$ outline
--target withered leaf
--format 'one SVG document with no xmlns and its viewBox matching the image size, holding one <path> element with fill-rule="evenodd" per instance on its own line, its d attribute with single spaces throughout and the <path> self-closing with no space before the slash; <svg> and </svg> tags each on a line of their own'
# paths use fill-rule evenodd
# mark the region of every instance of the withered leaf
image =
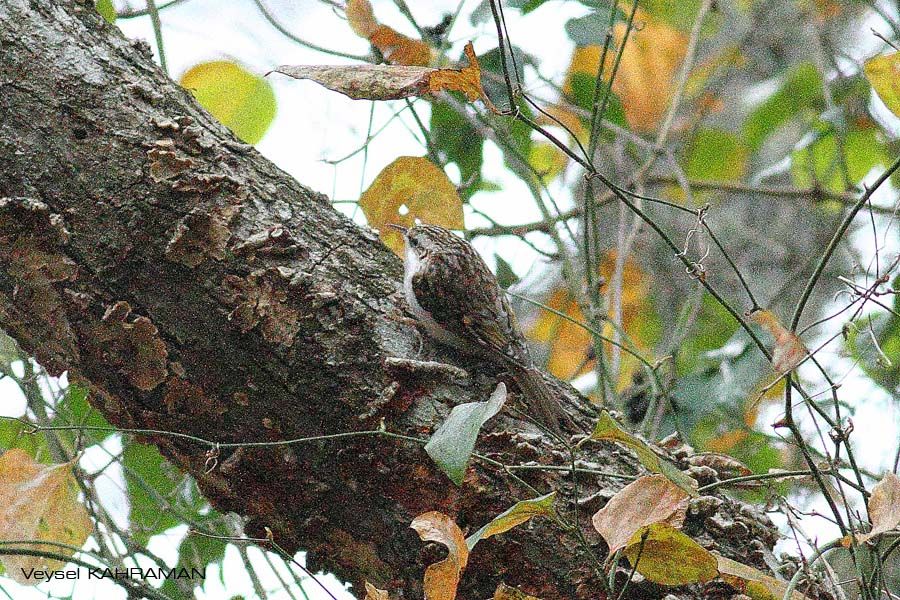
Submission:
<svg viewBox="0 0 900 600">
<path fill-rule="evenodd" d="M 15 448 L 5 452 L 0 458 L 0 539 L 11 541 L 30 540 L 36 542 L 52 542 L 81 548 L 92 530 L 92 523 L 83 504 L 78 501 L 78 488 L 72 473 L 73 463 L 47 465 L 36 463 L 23 449 Z M 9 554 L 0 557 L 8 575 L 22 585 L 38 585 L 40 579 L 24 577 L 26 572 L 32 569 L 51 571 L 62 567 L 62 562 L 39 556 Z M 24 543 L 17 546 L 35 550 L 47 550 L 47 546 L 39 543 Z M 54 545 L 53 552 L 57 554 L 72 555 L 73 551 Z"/>
<path fill-rule="evenodd" d="M 593 526 L 607 542 L 610 554 L 625 547 L 634 534 L 642 528 L 653 523 L 664 522 L 679 529 L 683 523 L 690 497 L 686 492 L 671 482 L 664 475 L 650 475 L 639 478 L 622 489 L 602 508 L 592 517 Z"/>
<path fill-rule="evenodd" d="M 427 567 L 424 578 L 425 600 L 454 600 L 461 574 L 468 562 L 469 551 L 463 534 L 452 518 L 440 512 L 432 511 L 421 515 L 414 519 L 410 526 L 417 532 L 422 540 L 436 542 L 446 545 L 449 551 L 446 559 L 433 564 Z"/>
<path fill-rule="evenodd" d="M 464 48 L 470 64 L 460 69 L 441 69 L 422 66 L 392 65 L 320 65 L 280 66 L 273 71 L 298 79 L 308 79 L 351 98 L 381 101 L 420 96 L 445 90 L 462 92 L 471 101 L 481 99 L 492 112 L 499 112 L 487 96 L 480 82 L 480 68 L 471 43 Z"/>
</svg>

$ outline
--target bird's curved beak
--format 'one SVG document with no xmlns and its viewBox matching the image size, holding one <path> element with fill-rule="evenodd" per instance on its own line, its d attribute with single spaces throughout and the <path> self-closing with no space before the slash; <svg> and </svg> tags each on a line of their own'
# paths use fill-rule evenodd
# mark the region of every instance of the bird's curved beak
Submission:
<svg viewBox="0 0 900 600">
<path fill-rule="evenodd" d="M 388 223 L 387 226 L 394 229 L 398 231 L 403 235 L 405 236 L 407 234 L 408 228 L 396 224 L 390 223 Z"/>
</svg>

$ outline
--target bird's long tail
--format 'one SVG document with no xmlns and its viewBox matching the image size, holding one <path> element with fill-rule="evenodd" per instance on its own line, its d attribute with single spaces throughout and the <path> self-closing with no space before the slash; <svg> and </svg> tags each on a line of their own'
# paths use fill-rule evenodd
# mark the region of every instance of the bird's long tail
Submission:
<svg viewBox="0 0 900 600">
<path fill-rule="evenodd" d="M 579 432 L 580 430 L 570 415 L 563 409 L 556 396 L 545 381 L 541 371 L 533 367 L 520 367 L 512 370 L 512 377 L 525 397 L 527 404 L 537 418 L 552 431 L 559 436 L 564 437 L 563 428 L 573 432 Z"/>
</svg>

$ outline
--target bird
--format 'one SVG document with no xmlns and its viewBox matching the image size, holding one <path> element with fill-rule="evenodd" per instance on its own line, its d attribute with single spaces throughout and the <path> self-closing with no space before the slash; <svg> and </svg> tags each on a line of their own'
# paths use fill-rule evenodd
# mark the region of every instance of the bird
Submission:
<svg viewBox="0 0 900 600">
<path fill-rule="evenodd" d="M 484 260 L 469 243 L 449 230 L 436 225 L 418 224 L 409 228 L 391 224 L 390 226 L 403 234 L 405 244 L 403 291 L 411 312 L 429 335 L 439 342 L 481 357 L 508 371 L 526 399 L 527 403 L 542 423 L 558 436 L 562 437 L 561 422 L 574 429 L 574 422 L 561 406 L 531 358 L 527 344 L 505 294 Z"/>
</svg>

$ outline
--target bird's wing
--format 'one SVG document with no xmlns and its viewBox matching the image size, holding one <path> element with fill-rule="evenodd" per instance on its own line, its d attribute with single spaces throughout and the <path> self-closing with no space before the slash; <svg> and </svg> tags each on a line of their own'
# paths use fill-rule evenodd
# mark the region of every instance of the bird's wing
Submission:
<svg viewBox="0 0 900 600">
<path fill-rule="evenodd" d="M 428 258 L 422 270 L 413 277 L 412 286 L 418 302 L 440 326 L 455 336 L 471 343 L 474 351 L 480 350 L 493 358 L 526 366 L 530 364 L 526 345 L 519 330 L 515 315 L 504 294 L 499 288 L 493 275 L 480 258 L 462 253 L 449 253 Z M 469 247 L 465 251 L 475 253 Z"/>
</svg>

